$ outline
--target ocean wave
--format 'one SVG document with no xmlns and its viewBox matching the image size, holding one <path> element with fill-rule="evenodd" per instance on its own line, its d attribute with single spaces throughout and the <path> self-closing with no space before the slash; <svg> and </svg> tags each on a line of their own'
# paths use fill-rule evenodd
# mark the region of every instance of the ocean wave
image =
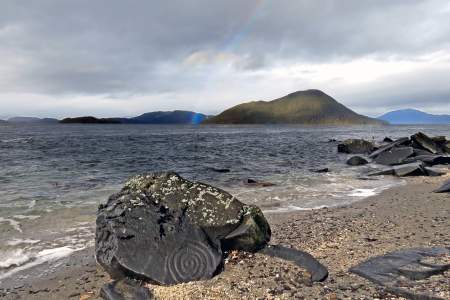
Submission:
<svg viewBox="0 0 450 300">
<path fill-rule="evenodd" d="M 12 219 L 8 219 L 6 218 L 0 217 L 0 223 L 8 223 L 12 228 L 21 233 L 23 232 L 21 228 L 20 223 L 17 221 Z"/>
<path fill-rule="evenodd" d="M 0 268 L 7 269 L 7 271 L 3 273 L 0 273 L 0 281 L 5 278 L 9 277 L 18 272 L 47 262 L 52 262 L 57 260 L 68 256 L 77 251 L 84 249 L 85 248 L 73 248 L 65 246 L 62 247 L 47 249 L 40 251 L 36 253 L 25 253 L 23 249 L 18 249 L 12 252 L 6 256 L 2 255 L 3 258 L 0 262 Z"/>
</svg>

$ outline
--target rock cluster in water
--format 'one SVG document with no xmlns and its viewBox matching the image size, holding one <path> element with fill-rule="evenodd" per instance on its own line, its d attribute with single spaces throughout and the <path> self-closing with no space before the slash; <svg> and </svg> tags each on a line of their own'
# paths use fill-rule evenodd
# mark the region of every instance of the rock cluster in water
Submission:
<svg viewBox="0 0 450 300">
<path fill-rule="evenodd" d="M 114 279 L 131 278 L 157 284 L 167 285 L 211 278 L 223 269 L 223 252 L 233 250 L 256 251 L 266 246 L 271 236 L 270 227 L 259 207 L 244 204 L 223 190 L 201 183 L 186 180 L 175 173 L 169 172 L 137 176 L 130 179 L 119 193 L 112 195 L 105 205 L 99 207 L 96 224 L 96 259 Z"/>
<path fill-rule="evenodd" d="M 443 174 L 439 171 L 431 168 L 436 165 L 446 165 L 450 164 L 450 141 L 443 136 L 430 137 L 420 132 L 411 136 L 398 139 L 394 141 L 388 138 L 384 139 L 383 145 L 378 146 L 373 142 L 367 141 L 360 139 L 351 139 L 344 141 L 338 145 L 338 152 L 350 154 L 364 154 L 375 163 L 389 167 L 369 174 L 372 176 L 382 175 L 409 176 L 438 176 Z M 368 162 L 365 158 L 358 156 L 350 158 L 346 163 L 352 166 L 362 165 Z"/>
</svg>

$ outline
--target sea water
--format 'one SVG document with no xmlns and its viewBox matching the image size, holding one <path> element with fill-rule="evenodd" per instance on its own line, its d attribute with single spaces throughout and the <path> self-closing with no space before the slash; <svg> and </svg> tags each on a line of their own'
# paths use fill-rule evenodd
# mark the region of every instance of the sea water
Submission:
<svg viewBox="0 0 450 300">
<path fill-rule="evenodd" d="M 169 170 L 176 171 L 189 180 L 202 181 L 227 190 L 243 202 L 259 205 L 267 213 L 279 213 L 296 210 L 304 210 L 343 205 L 374 195 L 394 185 L 402 184 L 402 180 L 390 177 L 383 177 L 364 180 L 359 176 L 376 166 L 349 167 L 344 164 L 349 156 L 337 153 L 337 144 L 329 139 L 363 138 L 380 142 L 386 135 L 395 138 L 408 136 L 420 130 L 435 135 L 449 135 L 450 126 L 361 126 L 339 127 L 281 126 L 274 125 L 260 126 L 168 126 L 146 125 L 0 125 L 0 241 L 0 280 L 23 269 L 56 259 L 93 245 L 95 226 L 95 215 L 98 204 L 105 202 L 109 195 L 120 190 L 123 183 L 131 176 L 142 173 Z M 247 178 L 274 183 L 271 187 L 253 187 L 243 184 Z M 316 173 L 311 170 L 326 168 L 331 170 L 327 173 Z M 230 169 L 225 173 L 213 169 Z"/>
</svg>

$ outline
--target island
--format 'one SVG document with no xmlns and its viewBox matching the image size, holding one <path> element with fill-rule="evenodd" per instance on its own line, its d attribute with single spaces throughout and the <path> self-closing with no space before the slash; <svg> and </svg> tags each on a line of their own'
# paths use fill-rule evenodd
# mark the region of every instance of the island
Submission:
<svg viewBox="0 0 450 300">
<path fill-rule="evenodd" d="M 281 98 L 270 101 L 257 101 L 240 104 L 229 109 L 214 117 L 205 120 L 204 124 L 297 124 L 320 125 L 343 125 L 364 124 L 377 125 L 384 124 L 384 121 L 367 117 L 356 113 L 338 102 L 330 96 L 319 90 L 307 90 L 295 92 Z"/>
</svg>

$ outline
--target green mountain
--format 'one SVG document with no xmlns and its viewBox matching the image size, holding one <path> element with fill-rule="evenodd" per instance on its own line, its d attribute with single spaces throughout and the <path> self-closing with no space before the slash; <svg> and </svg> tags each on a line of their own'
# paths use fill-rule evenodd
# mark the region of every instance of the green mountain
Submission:
<svg viewBox="0 0 450 300">
<path fill-rule="evenodd" d="M 293 93 L 281 98 L 270 101 L 258 101 L 240 104 L 229 109 L 214 117 L 208 119 L 203 123 L 210 124 L 297 124 L 326 125 L 378 124 L 382 124 L 385 122 L 360 115 L 354 112 L 323 92 L 318 90 L 307 90 Z"/>
</svg>

